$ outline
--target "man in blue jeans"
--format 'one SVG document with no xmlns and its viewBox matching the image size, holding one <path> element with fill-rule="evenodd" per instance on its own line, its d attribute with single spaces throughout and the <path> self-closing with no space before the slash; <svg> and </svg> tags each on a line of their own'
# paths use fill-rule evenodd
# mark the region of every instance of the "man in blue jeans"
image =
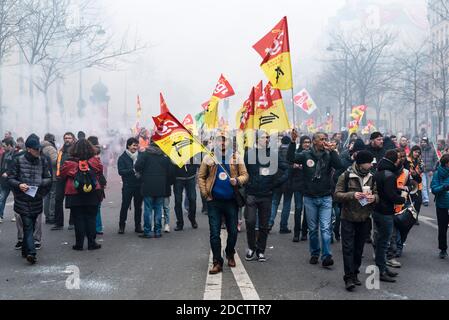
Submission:
<svg viewBox="0 0 449 320">
<path fill-rule="evenodd" d="M 142 180 L 142 195 L 144 199 L 144 233 L 138 236 L 142 238 L 152 238 L 152 225 L 154 221 L 154 238 L 158 238 L 162 237 L 162 214 L 165 197 L 171 197 L 171 186 L 174 182 L 174 168 L 169 158 L 163 154 L 162 150 L 152 141 L 149 147 L 143 152 L 139 154 L 135 166 L 136 173 L 139 173 Z"/>
<path fill-rule="evenodd" d="M 236 266 L 234 258 L 238 232 L 238 206 L 235 197 L 235 192 L 234 187 L 239 186 L 243 186 L 248 180 L 248 175 L 243 160 L 234 153 L 228 136 L 224 133 L 219 133 L 216 138 L 215 152 L 214 157 L 207 155 L 204 158 L 198 173 L 198 183 L 202 197 L 207 200 L 210 231 L 210 243 L 213 255 L 213 266 L 209 271 L 210 274 L 217 274 L 222 272 L 224 262 L 221 250 L 221 234 L 222 215 L 225 219 L 228 234 L 227 245 L 225 251 L 228 262 L 228 266 L 232 268 Z"/>
<path fill-rule="evenodd" d="M 400 161 L 399 155 L 397 150 L 388 150 L 385 156 L 378 165 L 377 172 L 375 175 L 375 180 L 380 201 L 376 207 L 373 215 L 373 219 L 375 227 L 374 239 L 375 245 L 375 260 L 380 272 L 380 281 L 387 282 L 395 282 L 395 278 L 398 274 L 387 269 L 387 252 L 393 232 L 394 226 L 394 213 L 395 215 L 394 205 L 405 204 L 407 195 L 401 193 L 397 186 L 398 168 Z"/>
<path fill-rule="evenodd" d="M 310 240 L 309 247 L 311 255 L 310 264 L 318 264 L 321 252 L 322 267 L 331 267 L 334 263 L 330 246 L 332 234 L 332 177 L 331 173 L 333 169 L 337 170 L 341 168 L 342 164 L 336 148 L 336 143 L 328 143 L 328 137 L 325 133 L 319 132 L 314 135 L 312 141 L 313 145 L 311 149 L 300 153 L 296 153 L 296 141 L 299 137 L 295 129 L 292 133 L 292 142 L 289 148 L 287 158 L 290 161 L 302 165 L 304 172 L 304 181 L 305 185 L 304 200 L 304 204 L 307 215 L 307 222 L 309 230 L 309 236 Z M 321 239 L 321 247 L 318 233 L 318 228 L 320 229 Z"/>
</svg>

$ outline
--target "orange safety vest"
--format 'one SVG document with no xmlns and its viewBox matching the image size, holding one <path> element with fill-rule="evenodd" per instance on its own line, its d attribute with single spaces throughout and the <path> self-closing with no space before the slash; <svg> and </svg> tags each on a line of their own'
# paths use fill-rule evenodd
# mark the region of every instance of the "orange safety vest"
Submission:
<svg viewBox="0 0 449 320">
<path fill-rule="evenodd" d="M 400 175 L 397 179 L 397 188 L 401 190 L 403 190 L 405 187 L 408 181 L 410 174 L 410 173 L 407 169 L 403 169 L 403 170 Z M 395 210 L 395 213 L 398 213 L 402 211 L 404 207 L 404 205 L 396 205 L 394 206 Z"/>
</svg>

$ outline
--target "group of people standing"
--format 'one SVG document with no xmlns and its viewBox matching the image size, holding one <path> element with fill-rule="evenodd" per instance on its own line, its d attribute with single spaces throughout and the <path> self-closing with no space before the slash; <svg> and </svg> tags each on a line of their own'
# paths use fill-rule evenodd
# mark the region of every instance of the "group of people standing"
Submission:
<svg viewBox="0 0 449 320">
<path fill-rule="evenodd" d="M 358 278 L 365 243 L 372 243 L 381 281 L 394 282 L 398 274 L 388 267 L 399 268 L 401 255 L 408 234 L 396 226 L 395 217 L 411 206 L 419 213 L 422 205 L 429 206 L 429 192 L 435 193 L 438 219 L 440 258 L 447 258 L 447 232 L 449 220 L 449 154 L 439 145 L 436 151 L 425 137 L 419 145 L 411 146 L 404 136 L 397 142 L 377 132 L 373 133 L 367 145 L 361 138 L 343 139 L 340 133 L 330 139 L 327 133 L 316 133 L 311 137 L 293 131 L 280 137 L 280 148 L 267 132 L 259 131 L 255 136 L 254 144 L 245 146 L 243 155 L 236 146 L 236 141 L 225 132 L 218 132 L 209 146 L 210 152 L 193 158 L 182 167 L 175 166 L 154 142 L 135 137 L 128 139 L 123 154 L 118 158 L 117 168 L 123 184 L 118 234 L 125 234 L 129 210 L 134 206 L 134 230 L 142 239 L 161 238 L 164 232 L 170 232 L 169 205 L 173 191 L 177 233 L 184 229 L 184 206 L 193 229 L 199 228 L 196 219 L 198 186 L 203 204 L 202 212 L 208 214 L 213 264 L 209 272 L 215 275 L 223 270 L 224 261 L 221 245 L 221 232 L 223 225 L 227 230 L 227 243 L 225 251 L 228 267 L 236 267 L 235 250 L 240 224 L 239 214 L 244 213 L 247 243 L 246 260 L 264 262 L 268 259 L 265 254 L 269 234 L 274 227 L 278 209 L 283 198 L 279 233 L 285 234 L 293 233 L 288 227 L 293 198 L 294 213 L 293 242 L 309 240 L 310 264 L 317 265 L 320 261 L 323 267 L 330 268 L 334 263 L 331 243 L 341 240 L 344 265 L 344 280 L 346 289 L 350 291 L 362 283 Z M 32 264 L 37 263 L 36 252 L 41 246 L 41 220 L 43 211 L 46 223 L 55 225 L 51 230 L 62 230 L 64 226 L 64 206 L 70 210 L 69 228 L 75 228 L 75 250 L 83 251 L 85 237 L 89 251 L 102 248 L 96 241 L 97 234 L 102 234 L 101 207 L 107 184 L 101 159 L 101 147 L 97 137 L 67 132 L 63 137 L 64 144 L 60 150 L 56 148 L 54 135 L 47 134 L 42 142 L 35 134 L 30 135 L 21 147 L 10 135 L 4 138 L 1 164 L 0 220 L 2 219 L 6 201 L 10 191 L 14 193 L 14 209 L 18 233 L 17 249 L 21 249 L 23 257 Z"/>
</svg>

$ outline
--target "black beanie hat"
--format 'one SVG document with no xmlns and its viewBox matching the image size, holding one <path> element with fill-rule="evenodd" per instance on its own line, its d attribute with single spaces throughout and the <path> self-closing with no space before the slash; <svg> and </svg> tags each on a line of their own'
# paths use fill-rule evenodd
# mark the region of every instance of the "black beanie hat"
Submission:
<svg viewBox="0 0 449 320">
<path fill-rule="evenodd" d="M 283 138 L 282 136 L 281 142 L 283 145 L 287 145 L 291 143 L 292 141 L 290 137 L 288 136 L 284 136 Z"/>
<path fill-rule="evenodd" d="M 380 137 L 384 137 L 383 136 L 380 132 L 373 132 L 371 135 L 370 140 L 374 140 Z"/>
<path fill-rule="evenodd" d="M 374 157 L 372 153 L 368 151 L 365 150 L 359 151 L 356 156 L 356 164 L 359 165 L 368 163 L 372 163 L 374 159 Z"/>
<path fill-rule="evenodd" d="M 366 149 L 366 146 L 363 140 L 359 138 L 355 140 L 352 150 L 353 153 L 362 151 Z"/>
</svg>

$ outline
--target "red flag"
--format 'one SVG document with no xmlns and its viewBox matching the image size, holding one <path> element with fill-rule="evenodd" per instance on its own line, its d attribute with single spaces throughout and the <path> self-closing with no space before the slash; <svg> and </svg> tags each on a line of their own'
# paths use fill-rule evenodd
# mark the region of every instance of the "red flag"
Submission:
<svg viewBox="0 0 449 320">
<path fill-rule="evenodd" d="M 254 122 L 255 106 L 255 88 L 253 87 L 251 91 L 250 97 L 245 101 L 243 107 L 245 110 L 244 114 L 242 116 L 240 124 L 240 129 L 242 130 L 254 128 L 254 123 L 249 123 L 252 121 Z"/>
<path fill-rule="evenodd" d="M 161 92 L 160 94 L 160 110 L 161 114 L 168 113 L 169 111 L 168 107 L 162 94 Z"/>
<path fill-rule="evenodd" d="M 235 95 L 235 93 L 231 85 L 230 84 L 222 74 L 217 85 L 214 91 L 213 96 L 218 98 L 220 99 L 224 99 L 229 97 Z"/>
<path fill-rule="evenodd" d="M 208 101 L 202 104 L 202 108 L 206 111 L 207 111 L 210 103 L 210 100 L 208 100 Z"/>
</svg>

